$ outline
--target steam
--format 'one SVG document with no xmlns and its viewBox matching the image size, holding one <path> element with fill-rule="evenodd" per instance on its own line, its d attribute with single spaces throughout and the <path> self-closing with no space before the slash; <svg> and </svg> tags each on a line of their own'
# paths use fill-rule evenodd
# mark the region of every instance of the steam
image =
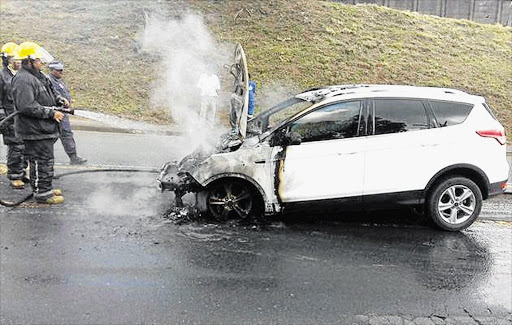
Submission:
<svg viewBox="0 0 512 325">
<path fill-rule="evenodd" d="M 98 187 L 88 194 L 87 209 L 106 216 L 113 217 L 133 216 L 146 217 L 157 215 L 160 208 L 157 203 L 164 200 L 159 200 L 155 202 L 155 198 L 159 195 L 158 191 L 154 185 L 154 178 L 147 175 L 116 174 L 118 175 L 104 175 Z M 126 190 L 127 185 L 131 188 Z M 153 201 L 153 205 L 148 203 Z M 124 188 L 123 192 L 119 191 Z"/>
<path fill-rule="evenodd" d="M 292 97 L 299 92 L 306 89 L 301 89 L 295 85 L 290 83 L 287 84 L 282 82 L 281 83 L 273 82 L 274 83 L 262 84 L 260 89 L 258 90 L 257 105 L 263 110 L 264 110 Z"/>
<path fill-rule="evenodd" d="M 202 17 L 192 13 L 186 13 L 176 18 L 170 19 L 165 19 L 155 15 L 148 17 L 142 37 L 142 52 L 149 56 L 155 57 L 158 76 L 151 98 L 151 105 L 155 107 L 164 108 L 168 110 L 173 120 L 188 139 L 189 144 L 184 152 L 179 154 L 185 155 L 198 146 L 210 146 L 226 129 L 222 124 L 222 116 L 227 114 L 229 105 L 227 99 L 228 83 L 226 70 L 223 66 L 231 63 L 231 52 L 235 47 L 231 46 L 222 48 L 215 40 L 205 25 Z M 216 120 L 214 128 L 207 126 L 199 120 L 200 96 L 197 84 L 201 74 L 206 71 L 208 66 L 219 78 L 224 91 L 219 94 L 217 106 Z"/>
</svg>

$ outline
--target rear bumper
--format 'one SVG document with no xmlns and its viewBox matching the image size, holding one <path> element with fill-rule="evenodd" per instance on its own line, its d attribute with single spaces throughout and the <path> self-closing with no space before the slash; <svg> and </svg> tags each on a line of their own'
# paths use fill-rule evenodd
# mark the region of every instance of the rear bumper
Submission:
<svg viewBox="0 0 512 325">
<path fill-rule="evenodd" d="M 488 192 L 489 194 L 488 195 L 489 197 L 494 196 L 501 194 L 505 192 L 507 188 L 507 180 L 502 180 L 504 181 L 489 184 Z"/>
</svg>

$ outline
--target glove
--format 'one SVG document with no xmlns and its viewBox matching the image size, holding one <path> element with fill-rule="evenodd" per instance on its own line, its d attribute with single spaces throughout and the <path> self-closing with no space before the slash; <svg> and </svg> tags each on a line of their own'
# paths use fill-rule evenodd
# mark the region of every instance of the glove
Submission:
<svg viewBox="0 0 512 325">
<path fill-rule="evenodd" d="M 68 100 L 62 97 L 59 97 L 57 100 L 57 101 L 58 106 L 65 107 L 63 108 L 68 108 L 70 106 Z"/>
</svg>

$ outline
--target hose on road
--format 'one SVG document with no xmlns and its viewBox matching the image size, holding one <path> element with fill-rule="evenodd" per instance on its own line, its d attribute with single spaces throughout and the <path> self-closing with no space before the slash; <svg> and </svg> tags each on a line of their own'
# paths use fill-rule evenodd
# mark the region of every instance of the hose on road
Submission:
<svg viewBox="0 0 512 325">
<path fill-rule="evenodd" d="M 129 172 L 152 173 L 159 173 L 159 170 L 155 169 L 126 169 L 104 168 L 106 169 L 82 170 L 68 172 L 53 176 L 53 179 L 58 179 L 65 176 L 80 174 L 88 173 L 101 172 Z M 31 193 L 17 201 L 12 201 L 4 200 L 0 199 L 0 205 L 7 207 L 15 207 L 27 201 L 33 197 L 33 193 Z"/>
<path fill-rule="evenodd" d="M 130 172 L 153 173 L 157 173 L 160 171 L 156 169 L 126 169 L 104 168 L 106 169 L 82 170 L 69 172 L 54 176 L 53 179 L 58 179 L 64 176 L 74 175 L 78 174 L 100 172 Z M 17 201 L 12 201 L 4 200 L 0 199 L 0 205 L 8 207 L 14 207 L 19 205 L 22 203 L 27 201 L 33 197 L 33 192 Z M 1 120 L 0 123 L 0 128 L 8 121 L 18 114 L 19 114 L 19 111 L 15 111 Z M 63 111 L 69 113 L 71 112 Z"/>
</svg>

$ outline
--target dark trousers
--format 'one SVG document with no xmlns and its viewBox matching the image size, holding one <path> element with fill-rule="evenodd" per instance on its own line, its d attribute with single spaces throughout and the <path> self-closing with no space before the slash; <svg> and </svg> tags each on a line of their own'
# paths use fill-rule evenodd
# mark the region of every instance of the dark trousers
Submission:
<svg viewBox="0 0 512 325">
<path fill-rule="evenodd" d="M 45 139 L 41 140 L 24 140 L 25 148 L 25 152 L 29 159 L 30 169 L 30 183 L 33 191 L 34 197 L 37 201 L 43 201 L 53 196 L 52 187 L 52 181 L 54 174 L 54 144 L 57 139 Z"/>
<path fill-rule="evenodd" d="M 28 166 L 27 162 L 25 158 L 25 148 L 23 144 L 9 144 L 7 147 L 7 157 L 8 179 L 13 180 L 22 180 L 25 176 L 25 170 Z"/>
<path fill-rule="evenodd" d="M 23 140 L 15 136 L 14 130 L 12 126 L 7 127 L 9 128 L 4 129 L 3 141 L 6 146 L 7 144 L 7 157 L 8 179 L 13 180 L 22 180 L 25 176 L 25 170 L 28 166 L 24 151 L 25 151 Z"/>
<path fill-rule="evenodd" d="M 60 124 L 61 130 L 61 137 L 60 137 L 64 150 L 69 157 L 70 158 L 77 156 L 76 150 L 76 146 L 68 115 L 66 113 Z"/>
</svg>

